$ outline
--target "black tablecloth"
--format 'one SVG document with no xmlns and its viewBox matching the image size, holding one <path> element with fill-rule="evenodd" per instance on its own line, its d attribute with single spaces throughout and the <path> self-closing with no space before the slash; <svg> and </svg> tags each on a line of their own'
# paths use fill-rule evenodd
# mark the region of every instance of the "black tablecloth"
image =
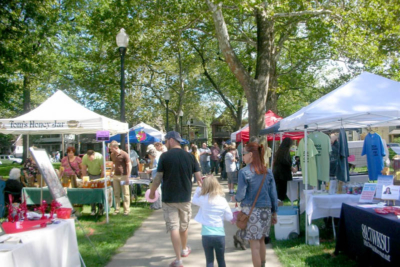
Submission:
<svg viewBox="0 0 400 267">
<path fill-rule="evenodd" d="M 400 220 L 394 214 L 382 215 L 378 214 L 371 208 L 364 208 L 347 204 L 343 204 L 341 211 L 339 230 L 336 246 L 335 255 L 342 251 L 365 266 L 400 266 Z"/>
</svg>

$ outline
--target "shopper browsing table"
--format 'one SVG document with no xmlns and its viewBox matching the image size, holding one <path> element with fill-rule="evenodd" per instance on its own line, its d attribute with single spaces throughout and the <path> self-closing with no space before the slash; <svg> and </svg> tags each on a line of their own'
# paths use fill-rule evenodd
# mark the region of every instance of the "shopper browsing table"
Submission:
<svg viewBox="0 0 400 267">
<path fill-rule="evenodd" d="M 88 150 L 86 154 L 83 156 L 81 165 L 82 169 L 82 176 L 89 176 L 90 180 L 98 179 L 104 177 L 104 173 L 103 156 L 99 153 L 92 150 Z M 91 204 L 91 215 L 95 215 L 96 211 L 96 203 L 92 203 L 94 204 Z M 103 212 L 103 205 L 100 203 L 98 203 L 98 209 L 100 216 Z"/>
<path fill-rule="evenodd" d="M 273 173 L 277 187 L 278 197 L 279 200 L 284 201 L 286 197 L 287 187 L 287 182 L 292 180 L 292 172 L 296 172 L 296 169 L 292 165 L 292 161 L 290 155 L 290 149 L 292 142 L 290 138 L 286 137 L 282 142 L 276 154 L 274 161 Z"/>
<path fill-rule="evenodd" d="M 191 178 L 194 172 L 199 187 L 201 184 L 201 176 L 199 166 L 193 155 L 183 150 L 180 145 L 182 140 L 178 132 L 171 131 L 165 136 L 166 144 L 168 151 L 162 154 L 159 161 L 156 175 L 153 180 L 149 197 L 154 199 L 156 190 L 162 181 L 162 206 L 166 223 L 167 232 L 170 232 L 171 241 L 177 258 L 169 265 L 172 267 L 179 267 L 183 266 L 181 258 L 189 256 L 191 249 L 187 244 L 189 222 L 191 217 L 191 195 L 192 183 Z"/>
<path fill-rule="evenodd" d="M 124 209 L 124 216 L 129 215 L 130 209 L 130 197 L 129 182 L 129 178 L 131 171 L 131 162 L 128 154 L 124 151 L 120 149 L 117 141 L 112 141 L 110 144 L 110 148 L 112 152 L 111 157 L 113 164 L 111 172 L 111 177 L 113 177 L 113 184 L 115 203 L 115 210 L 114 215 L 116 215 L 120 212 L 121 190 L 123 191 L 124 197 L 123 205 Z M 121 185 L 121 182 L 124 182 L 124 185 Z"/>
</svg>

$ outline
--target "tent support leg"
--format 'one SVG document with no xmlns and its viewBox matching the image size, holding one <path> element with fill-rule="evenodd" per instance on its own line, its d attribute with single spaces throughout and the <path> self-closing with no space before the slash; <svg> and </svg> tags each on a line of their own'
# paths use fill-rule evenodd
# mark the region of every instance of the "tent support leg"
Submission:
<svg viewBox="0 0 400 267">
<path fill-rule="evenodd" d="M 304 143 L 305 147 L 304 152 L 305 150 L 304 161 L 304 170 L 305 170 L 303 179 L 305 179 L 305 190 L 308 190 L 308 168 L 307 159 L 308 153 L 307 148 L 308 144 L 307 139 L 308 139 L 307 134 L 307 125 L 305 125 L 304 128 Z M 306 244 L 308 244 L 308 223 L 307 204 L 307 196 L 305 193 L 305 224 L 306 236 L 305 241 L 306 239 Z"/>
<path fill-rule="evenodd" d="M 102 147 L 103 161 L 103 165 L 104 181 L 105 199 L 105 204 L 104 206 L 106 214 L 106 222 L 108 225 L 109 221 L 109 214 L 108 209 L 109 211 L 108 202 L 108 195 L 106 175 L 106 170 L 105 153 L 105 148 L 106 146 L 105 141 L 102 141 Z"/>
</svg>

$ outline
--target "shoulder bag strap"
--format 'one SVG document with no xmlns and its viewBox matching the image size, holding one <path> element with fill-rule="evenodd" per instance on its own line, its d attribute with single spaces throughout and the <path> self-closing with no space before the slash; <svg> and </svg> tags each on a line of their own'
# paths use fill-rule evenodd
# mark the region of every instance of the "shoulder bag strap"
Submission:
<svg viewBox="0 0 400 267">
<path fill-rule="evenodd" d="M 67 159 L 68 163 L 70 167 L 74 172 L 77 176 L 78 174 L 74 168 L 72 166 L 68 158 Z"/>
<path fill-rule="evenodd" d="M 251 214 L 254 208 L 260 193 L 263 186 L 263 184 L 266 178 L 266 174 L 268 173 L 265 173 L 259 189 L 255 199 L 252 206 L 250 211 L 248 215 L 250 217 Z"/>
</svg>

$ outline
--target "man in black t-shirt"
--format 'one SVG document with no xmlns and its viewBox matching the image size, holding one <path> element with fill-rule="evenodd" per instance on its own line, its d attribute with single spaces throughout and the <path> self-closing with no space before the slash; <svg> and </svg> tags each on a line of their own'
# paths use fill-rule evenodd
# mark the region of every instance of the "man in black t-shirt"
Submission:
<svg viewBox="0 0 400 267">
<path fill-rule="evenodd" d="M 200 169 L 197 161 L 193 155 L 181 149 L 180 144 L 182 140 L 178 132 L 170 131 L 165 137 L 168 151 L 162 154 L 159 160 L 156 176 L 153 181 L 149 197 L 153 199 L 155 196 L 155 192 L 162 180 L 162 197 L 164 216 L 166 223 L 167 232 L 170 232 L 171 239 L 176 256 L 176 260 L 173 261 L 170 266 L 183 266 L 181 257 L 186 257 L 191 253 L 191 248 L 187 246 L 188 228 L 191 216 L 191 199 L 192 183 L 191 178 L 193 174 L 196 176 L 197 183 L 201 186 L 201 178 Z"/>
</svg>

